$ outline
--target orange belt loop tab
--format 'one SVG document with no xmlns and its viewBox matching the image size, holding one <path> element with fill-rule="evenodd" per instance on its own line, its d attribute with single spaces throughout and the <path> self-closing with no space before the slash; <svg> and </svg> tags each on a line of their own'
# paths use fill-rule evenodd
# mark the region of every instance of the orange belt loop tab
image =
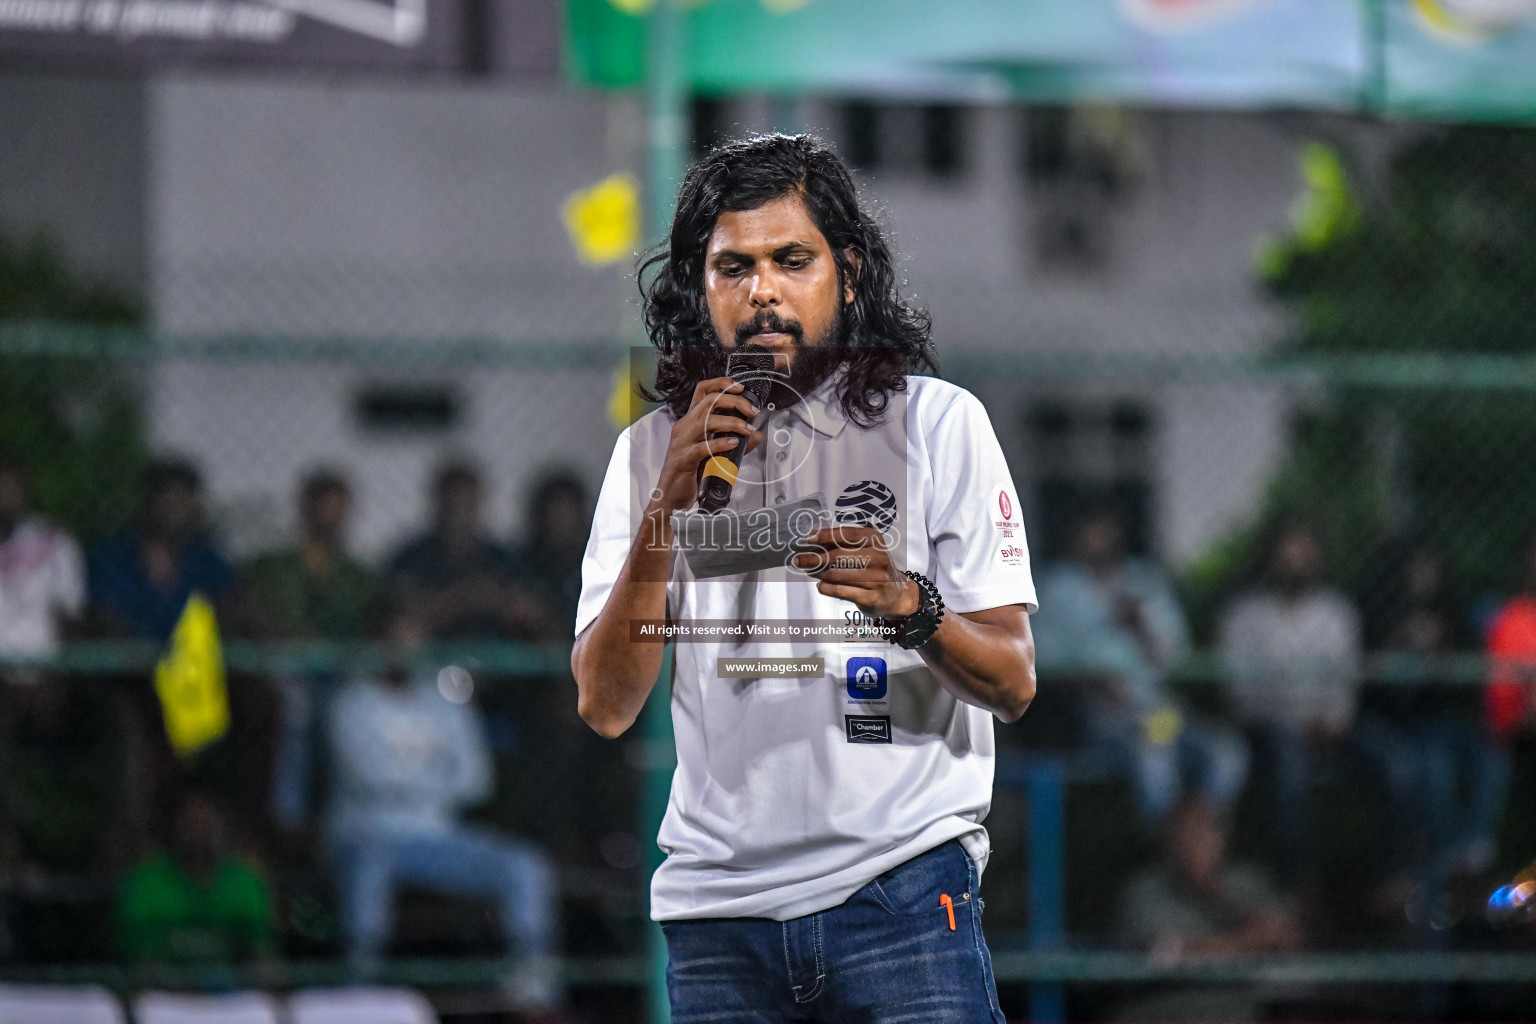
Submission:
<svg viewBox="0 0 1536 1024">
<path fill-rule="evenodd" d="M 941 906 L 947 911 L 948 919 L 948 926 L 950 931 L 956 931 L 956 925 L 954 913 L 953 902 L 950 896 L 946 894 L 941 894 L 939 901 Z"/>
</svg>

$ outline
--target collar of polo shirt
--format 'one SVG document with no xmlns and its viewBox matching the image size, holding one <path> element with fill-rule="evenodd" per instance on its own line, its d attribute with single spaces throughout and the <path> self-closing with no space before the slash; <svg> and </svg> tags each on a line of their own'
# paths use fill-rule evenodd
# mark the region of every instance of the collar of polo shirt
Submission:
<svg viewBox="0 0 1536 1024">
<path fill-rule="evenodd" d="M 838 389 L 848 367 L 844 364 L 839 366 L 819 385 L 799 402 L 787 409 L 786 414 L 804 423 L 814 432 L 828 438 L 836 438 L 846 428 L 848 421 L 838 397 Z"/>
</svg>

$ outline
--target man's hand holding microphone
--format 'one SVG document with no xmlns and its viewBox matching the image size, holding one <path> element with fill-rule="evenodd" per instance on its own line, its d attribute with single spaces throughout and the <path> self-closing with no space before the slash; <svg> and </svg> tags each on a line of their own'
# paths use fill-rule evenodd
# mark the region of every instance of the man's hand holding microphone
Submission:
<svg viewBox="0 0 1536 1024">
<path fill-rule="evenodd" d="M 693 508 L 699 497 L 700 480 L 710 459 L 729 453 L 744 443 L 743 453 L 752 451 L 763 442 L 763 433 L 751 425 L 761 411 L 745 392 L 745 385 L 727 376 L 702 381 L 696 386 L 688 412 L 673 425 L 667 451 L 648 513 L 654 510 L 664 515 Z"/>
</svg>

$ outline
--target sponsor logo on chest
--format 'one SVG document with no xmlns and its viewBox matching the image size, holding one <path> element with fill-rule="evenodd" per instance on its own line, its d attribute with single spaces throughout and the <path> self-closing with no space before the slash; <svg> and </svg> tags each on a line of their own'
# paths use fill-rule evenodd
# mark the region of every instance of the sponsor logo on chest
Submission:
<svg viewBox="0 0 1536 1024">
<path fill-rule="evenodd" d="M 879 657 L 849 657 L 846 662 L 846 686 L 848 695 L 851 699 L 861 701 L 873 701 L 882 700 L 886 697 L 888 688 L 886 659 Z"/>
<path fill-rule="evenodd" d="M 892 743 L 890 716 L 869 716 L 845 715 L 845 726 L 848 743 L 879 743 L 888 744 Z"/>
</svg>

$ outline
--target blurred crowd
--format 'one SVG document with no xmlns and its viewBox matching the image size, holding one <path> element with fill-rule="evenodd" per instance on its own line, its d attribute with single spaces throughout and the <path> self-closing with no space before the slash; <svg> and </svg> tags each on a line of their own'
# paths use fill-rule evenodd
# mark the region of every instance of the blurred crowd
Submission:
<svg viewBox="0 0 1536 1024">
<path fill-rule="evenodd" d="M 174 459 L 149 466 L 133 528 L 84 545 L 34 512 L 25 465 L 0 454 L 0 654 L 7 662 L 0 713 L 0 857 L 6 903 L 4 955 L 42 960 L 115 955 L 142 962 L 225 963 L 276 955 L 341 953 L 364 976 L 391 952 L 414 949 L 397 913 L 403 894 L 424 892 L 476 902 L 495 925 L 483 939 L 517 961 L 508 983 L 526 1006 L 559 1002 L 547 960 L 572 946 L 566 920 L 571 887 L 633 893 L 643 842 L 634 836 L 634 773 L 619 744 L 604 744 L 580 723 L 566 674 L 505 673 L 430 660 L 434 642 L 569 643 L 591 510 L 587 487 L 575 473 L 553 468 L 535 481 L 516 543 L 493 535 L 482 516 L 486 483 L 470 463 L 442 464 L 431 481 L 431 522 L 378 566 L 353 557 L 346 542 L 352 492 L 345 474 L 318 469 L 301 482 L 294 544 L 233 565 L 207 531 L 198 469 Z M 1041 609 L 1033 621 L 1043 685 L 1036 712 L 1070 710 L 1072 763 L 1082 776 L 1113 780 L 1131 793 L 1146 854 L 1118 897 L 1120 941 L 1162 956 L 1299 949 L 1316 942 L 1313 908 L 1326 899 L 1318 792 L 1341 781 L 1368 794 L 1372 905 L 1388 918 L 1430 914 L 1438 896 L 1494 867 L 1509 786 L 1511 746 L 1536 731 L 1536 701 L 1518 671 L 1536 656 L 1536 541 L 1523 556 L 1513 595 L 1473 601 L 1458 593 L 1445 553 L 1427 540 L 1396 541 L 1378 553 L 1371 585 L 1354 597 L 1327 583 L 1320 533 L 1301 517 L 1276 521 L 1262 540 L 1257 568 L 1209 617 L 1214 687 L 1176 687 L 1197 635 L 1172 578 L 1155 561 L 1127 552 L 1125 523 L 1108 504 L 1077 516 L 1065 557 L 1036 566 Z M 211 600 L 226 640 L 373 644 L 364 668 L 229 673 L 230 730 L 193 756 L 178 757 L 166 740 L 156 694 L 142 669 L 106 666 L 85 674 L 46 667 L 68 640 L 111 638 L 164 648 L 193 593 Z M 1474 685 L 1435 675 L 1457 651 L 1492 655 L 1493 674 Z M 1413 685 L 1362 687 L 1371 656 L 1400 657 Z M 1248 862 L 1230 862 L 1225 850 L 1239 806 L 1249 807 Z M 97 913 L 100 879 L 112 879 L 113 928 Z M 416 913 L 414 935 L 432 934 L 430 912 Z M 105 937 L 80 954 L 81 927 Z"/>
<path fill-rule="evenodd" d="M 1112 505 L 1089 508 L 1075 521 L 1067 553 L 1038 572 L 1040 610 L 1033 619 L 1041 675 L 1069 693 L 1068 737 L 1076 777 L 1121 779 L 1133 795 L 1151 864 L 1133 873 L 1123 898 L 1119 937 L 1129 945 L 1171 956 L 1200 951 L 1257 952 L 1325 945 L 1344 930 L 1391 943 L 1451 927 L 1479 892 L 1485 899 L 1498 864 L 1514 748 L 1536 736 L 1531 687 L 1520 675 L 1536 658 L 1536 536 L 1519 560 L 1513 595 L 1460 596 L 1445 553 L 1427 538 L 1396 539 L 1368 558 L 1367 582 L 1356 597 L 1326 581 L 1322 533 L 1304 517 L 1279 518 L 1257 539 L 1254 567 L 1207 615 L 1210 641 L 1203 670 L 1216 686 L 1175 686 L 1174 670 L 1191 666 L 1193 628 L 1173 581 L 1154 561 L 1127 552 L 1125 525 Z M 1346 876 L 1363 895 L 1344 900 L 1330 883 L 1340 855 L 1356 862 Z M 1226 864 L 1225 845 L 1238 821 L 1249 863 Z M 1329 812 L 1327 793 L 1343 788 L 1351 798 L 1343 815 Z M 1477 662 L 1456 655 L 1486 653 L 1491 676 Z M 1331 921 L 1345 911 L 1365 921 Z"/>
<path fill-rule="evenodd" d="M 549 962 L 561 944 L 560 867 L 580 871 L 599 849 L 612 869 L 632 868 L 634 851 L 604 838 L 632 828 L 619 756 L 580 725 L 565 674 L 508 676 L 432 660 L 434 643 L 569 643 L 590 516 L 587 487 L 572 471 L 553 467 L 535 479 L 517 543 L 495 537 L 482 518 L 485 482 L 468 462 L 442 464 L 431 482 L 432 521 L 377 567 L 352 556 L 345 541 L 353 494 L 344 474 L 321 468 L 304 478 L 297 496 L 297 536 L 292 546 L 233 564 L 206 529 L 200 473 L 183 460 L 156 461 L 144 473 L 141 511 L 131 529 L 83 545 L 34 511 L 25 465 L 0 454 L 0 657 L 8 661 L 0 708 L 0 864 L 5 889 L 4 954 L 29 959 L 91 959 L 114 954 L 144 963 L 225 964 L 292 951 L 296 944 L 344 954 L 361 976 L 375 971 L 396 936 L 395 908 L 401 892 L 421 889 L 494 907 L 500 948 L 518 965 L 507 981 L 521 1005 L 558 1003 Z M 164 650 L 194 593 L 213 604 L 225 642 L 332 642 L 343 650 L 384 652 L 352 668 L 227 674 L 229 728 L 216 742 L 180 757 L 167 741 L 158 695 L 143 670 L 68 672 L 48 665 L 69 640 L 115 639 Z M 115 929 L 72 920 L 67 904 L 89 905 L 102 878 L 114 879 Z M 311 890 L 334 911 L 316 914 Z M 276 891 L 299 893 L 296 912 Z M 580 756 L 583 773 L 564 770 Z"/>
</svg>

